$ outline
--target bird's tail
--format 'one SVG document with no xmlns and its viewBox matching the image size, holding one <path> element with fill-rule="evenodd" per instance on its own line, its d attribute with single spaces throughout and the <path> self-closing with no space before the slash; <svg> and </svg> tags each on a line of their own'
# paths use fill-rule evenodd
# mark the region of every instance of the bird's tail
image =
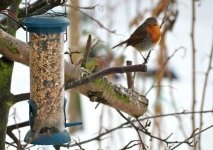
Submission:
<svg viewBox="0 0 213 150">
<path fill-rule="evenodd" d="M 127 41 L 128 40 L 124 41 L 112 47 L 111 49 L 113 49 L 127 42 Z"/>
</svg>

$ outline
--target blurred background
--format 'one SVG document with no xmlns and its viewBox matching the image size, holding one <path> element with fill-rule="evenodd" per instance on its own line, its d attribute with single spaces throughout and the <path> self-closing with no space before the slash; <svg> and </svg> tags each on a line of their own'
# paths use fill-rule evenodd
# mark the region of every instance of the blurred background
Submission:
<svg viewBox="0 0 213 150">
<path fill-rule="evenodd" d="M 111 47 L 120 42 L 127 39 L 134 30 L 147 18 L 151 16 L 155 16 L 160 24 L 162 23 L 167 6 L 170 1 L 165 18 L 167 20 L 161 28 L 163 32 L 161 42 L 153 50 L 147 65 L 148 69 L 147 73 L 135 73 L 134 84 L 134 90 L 141 94 L 146 95 L 149 101 L 148 111 L 142 117 L 152 116 L 170 113 L 192 112 L 213 109 L 213 83 L 212 68 L 210 69 L 208 78 L 206 76 L 209 64 L 213 38 L 213 26 L 212 11 L 213 1 L 209 0 L 197 0 L 195 1 L 175 0 L 90 0 L 69 0 L 67 8 L 68 16 L 71 22 L 68 32 L 68 38 L 64 50 L 66 52 L 73 52 L 72 57 L 72 61 L 75 65 L 81 59 L 84 53 L 88 36 L 90 33 L 92 36 L 92 42 L 94 45 L 90 53 L 86 68 L 92 70 L 100 70 L 107 67 L 118 66 L 125 66 L 127 60 L 131 60 L 133 64 L 144 63 L 141 55 L 134 48 L 121 46 L 112 50 Z M 115 109 L 109 107 L 101 104 L 96 107 L 98 103 L 91 103 L 87 97 L 73 92 L 69 90 L 65 92 L 68 100 L 67 114 L 70 122 L 77 121 L 82 121 L 83 125 L 79 127 L 69 129 L 73 141 L 79 142 L 89 140 L 105 131 L 109 130 L 118 126 L 125 122 Z M 176 115 L 165 117 L 161 117 L 148 120 L 150 122 L 149 131 L 157 137 L 164 139 L 172 134 L 168 141 L 183 141 L 189 137 L 196 128 L 200 128 L 200 119 L 202 116 L 202 130 L 213 124 L 212 113 L 194 113 L 186 115 Z M 84 149 L 122 149 L 131 141 L 138 140 L 138 133 L 131 127 L 120 128 L 98 139 L 92 140 L 80 146 Z M 29 78 L 29 68 L 16 62 L 13 73 L 11 93 L 17 94 L 29 92 L 30 81 Z M 27 100 L 14 105 L 10 110 L 10 113 L 8 125 L 10 125 L 28 120 L 28 105 Z M 196 136 L 197 146 L 194 148 L 182 143 L 177 149 L 183 150 L 192 149 L 212 150 L 213 129 L 211 128 L 202 133 L 201 141 Z M 142 139 L 148 149 L 158 150 L 159 149 L 168 149 L 167 144 L 159 140 L 154 139 L 141 133 Z M 127 87 L 126 74 L 114 74 L 106 77 L 116 84 L 120 84 Z M 30 126 L 13 131 L 23 141 L 25 135 Z M 17 33 L 17 38 L 26 41 L 25 32 L 20 28 Z M 51 146 L 34 146 L 29 149 L 55 149 Z M 64 12 L 64 6 L 59 6 L 54 10 Z M 134 149 L 142 149 L 139 144 L 131 148 Z M 71 61 L 69 56 L 65 54 L 66 60 Z M 69 149 L 80 149 L 77 145 Z M 11 138 L 7 137 L 7 142 L 12 142 Z M 7 149 L 14 149 L 9 144 Z M 192 20 L 194 14 L 195 20 L 193 25 Z M 193 15 L 193 2 L 195 10 Z M 194 63 L 195 71 L 192 67 Z M 192 51 L 195 46 L 195 52 Z M 145 124 L 147 120 L 143 122 L 141 123 Z M 148 55 L 145 51 L 144 55 Z"/>
</svg>

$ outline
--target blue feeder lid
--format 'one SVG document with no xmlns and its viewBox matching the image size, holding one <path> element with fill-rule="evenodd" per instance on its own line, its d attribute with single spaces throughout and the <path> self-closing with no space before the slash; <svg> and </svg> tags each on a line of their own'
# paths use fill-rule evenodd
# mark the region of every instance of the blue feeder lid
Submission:
<svg viewBox="0 0 213 150">
<path fill-rule="evenodd" d="M 37 33 L 59 33 L 64 32 L 66 28 L 69 24 L 70 22 L 66 17 L 62 16 L 55 16 L 41 15 L 38 15 L 34 16 L 28 17 L 23 20 L 23 25 L 27 27 L 27 31 Z"/>
</svg>

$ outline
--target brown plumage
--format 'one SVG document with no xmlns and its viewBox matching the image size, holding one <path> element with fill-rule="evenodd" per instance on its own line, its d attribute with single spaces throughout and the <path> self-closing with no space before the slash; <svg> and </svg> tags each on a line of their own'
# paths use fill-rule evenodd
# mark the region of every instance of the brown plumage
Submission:
<svg viewBox="0 0 213 150">
<path fill-rule="evenodd" d="M 121 44 L 126 44 L 126 48 L 128 46 L 132 46 L 134 47 L 140 52 L 144 51 L 149 50 L 155 46 L 160 40 L 161 34 L 160 27 L 157 22 L 157 20 L 153 17 L 149 17 L 151 18 L 146 19 L 144 23 L 138 27 L 128 39 L 118 44 L 111 48 L 113 49 L 118 46 L 123 45 Z"/>
</svg>

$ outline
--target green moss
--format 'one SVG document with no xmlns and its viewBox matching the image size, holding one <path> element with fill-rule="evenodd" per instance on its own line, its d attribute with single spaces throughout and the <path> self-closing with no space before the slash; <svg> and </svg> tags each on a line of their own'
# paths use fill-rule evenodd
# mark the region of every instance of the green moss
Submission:
<svg viewBox="0 0 213 150">
<path fill-rule="evenodd" d="M 6 103 L 7 107 L 9 108 L 13 105 L 15 104 L 11 101 L 9 100 L 7 100 Z"/>
<path fill-rule="evenodd" d="M 86 63 L 86 64 L 85 68 L 89 70 L 93 70 L 93 69 L 96 65 L 97 64 L 95 60 L 93 59 L 89 59 Z"/>
<path fill-rule="evenodd" d="M 10 47 L 10 51 L 15 54 L 18 54 L 19 52 L 17 48 L 15 47 Z"/>
<path fill-rule="evenodd" d="M 120 100 L 126 103 L 129 103 L 129 97 L 128 97 L 125 95 L 117 92 L 116 97 Z"/>
<path fill-rule="evenodd" d="M 112 92 L 113 90 L 113 89 L 112 85 L 108 84 L 110 83 L 106 81 L 108 80 L 102 79 L 97 79 L 93 81 L 94 84 L 101 87 L 103 89 L 107 91 L 108 92 Z"/>
<path fill-rule="evenodd" d="M 110 94 L 115 93 L 113 92 L 117 93 L 114 95 L 118 98 L 117 99 L 123 102 L 128 103 L 129 101 L 129 97 L 125 95 L 120 93 L 113 88 L 112 84 L 106 80 L 104 79 L 96 79 L 98 80 L 94 80 L 93 82 L 96 86 L 100 86 L 101 88 L 105 90 L 105 92 L 109 93 Z"/>
<path fill-rule="evenodd" d="M 12 53 L 16 54 L 20 53 L 19 52 L 17 48 L 13 46 L 13 44 L 6 41 L 4 41 L 6 40 L 2 38 L 1 40 L 0 38 L 0 43 L 2 47 L 11 51 Z"/>
<path fill-rule="evenodd" d="M 7 42 L 5 42 L 5 47 L 11 51 L 12 53 L 17 54 L 19 53 L 18 49 L 15 47 L 10 43 L 7 44 Z"/>
<path fill-rule="evenodd" d="M 10 84 L 12 72 L 13 67 L 13 63 L 11 64 L 12 63 L 8 63 L 4 61 L 1 59 L 0 62 L 0 89 L 6 86 L 9 86 Z"/>
</svg>

